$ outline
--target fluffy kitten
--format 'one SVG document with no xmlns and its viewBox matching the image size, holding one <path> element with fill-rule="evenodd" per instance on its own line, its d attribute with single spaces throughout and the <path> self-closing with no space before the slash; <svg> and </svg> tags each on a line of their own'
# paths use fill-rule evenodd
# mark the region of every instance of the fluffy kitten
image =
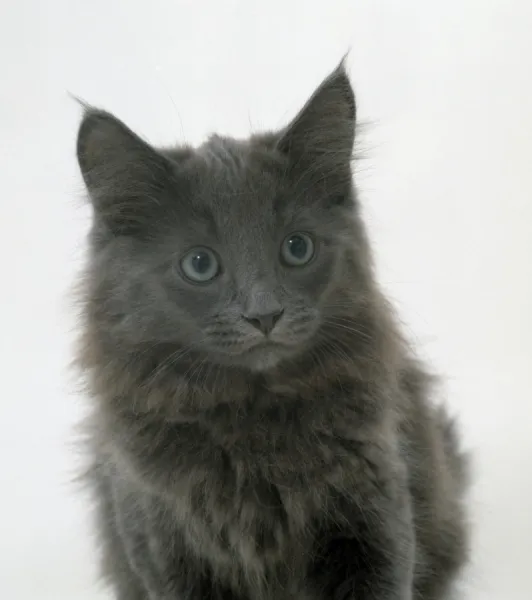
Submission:
<svg viewBox="0 0 532 600">
<path fill-rule="evenodd" d="M 463 508 L 465 464 L 449 419 L 429 402 L 429 379 L 403 343 L 391 313 L 376 284 L 368 244 L 352 180 L 351 161 L 355 130 L 355 99 L 343 64 L 319 86 L 297 117 L 283 131 L 253 136 L 245 141 L 214 136 L 199 148 L 154 149 L 108 112 L 87 108 L 78 135 L 78 160 L 94 210 L 88 267 L 84 279 L 84 327 L 80 358 L 93 402 L 87 430 L 91 460 L 89 479 L 96 500 L 103 569 L 119 600 L 370 600 L 436 600 L 450 597 L 451 585 L 466 558 L 467 542 Z"/>
</svg>

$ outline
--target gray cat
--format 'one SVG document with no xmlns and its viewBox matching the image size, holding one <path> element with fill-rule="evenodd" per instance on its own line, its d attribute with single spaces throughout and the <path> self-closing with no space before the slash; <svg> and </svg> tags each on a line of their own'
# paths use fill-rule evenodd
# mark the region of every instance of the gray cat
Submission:
<svg viewBox="0 0 532 600">
<path fill-rule="evenodd" d="M 355 131 L 355 99 L 343 63 L 321 84 L 295 119 L 283 131 L 255 135 L 245 141 L 214 136 L 199 148 L 154 149 L 109 113 L 87 107 L 79 132 L 77 157 L 94 211 L 89 260 L 83 282 L 84 325 L 79 359 L 93 402 L 86 431 L 91 463 L 87 475 L 96 503 L 103 571 L 119 600 L 438 600 L 452 597 L 452 585 L 467 557 L 468 540 L 463 506 L 467 467 L 450 419 L 430 402 L 430 379 L 400 336 L 391 311 L 376 284 L 369 247 L 352 179 L 351 162 Z"/>
</svg>

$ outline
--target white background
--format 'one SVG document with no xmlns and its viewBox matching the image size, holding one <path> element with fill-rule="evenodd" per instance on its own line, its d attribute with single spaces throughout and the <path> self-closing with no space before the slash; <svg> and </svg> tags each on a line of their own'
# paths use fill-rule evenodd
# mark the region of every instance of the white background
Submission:
<svg viewBox="0 0 532 600">
<path fill-rule="evenodd" d="M 349 63 L 362 119 L 370 123 L 360 144 L 366 158 L 358 164 L 358 180 L 378 258 L 380 277 L 399 309 L 407 329 L 446 380 L 448 400 L 461 418 L 468 445 L 474 451 L 476 483 L 471 502 L 474 526 L 474 563 L 466 579 L 468 599 L 531 600 L 532 546 L 532 3 L 528 0 L 351 0 L 261 1 L 22 0 L 2 3 L 0 18 L 0 258 L 1 262 L 0 529 L 0 596 L 6 600 L 86 600 L 106 597 L 95 583 L 95 564 L 85 501 L 69 483 L 75 464 L 73 427 L 84 405 L 68 370 L 75 319 L 68 291 L 81 261 L 88 218 L 73 152 L 80 109 L 67 95 L 68 91 L 114 112 L 153 142 L 198 142 L 212 129 L 243 136 L 251 129 L 283 125 L 349 47 Z"/>
</svg>

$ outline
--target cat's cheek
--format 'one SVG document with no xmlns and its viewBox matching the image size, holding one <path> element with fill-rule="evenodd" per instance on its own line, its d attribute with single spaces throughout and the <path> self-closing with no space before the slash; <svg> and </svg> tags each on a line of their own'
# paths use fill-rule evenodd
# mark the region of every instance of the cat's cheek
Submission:
<svg viewBox="0 0 532 600">
<path fill-rule="evenodd" d="M 292 306 L 295 313 L 299 311 L 298 306 L 302 306 L 305 311 L 314 311 L 319 314 L 322 303 L 322 298 L 327 295 L 328 291 L 331 287 L 330 275 L 329 270 L 333 267 L 328 260 L 326 263 L 317 264 L 299 274 L 293 274 L 291 278 L 283 282 L 283 286 L 286 291 L 286 307 L 288 311 Z"/>
<path fill-rule="evenodd" d="M 165 281 L 166 297 L 163 310 L 176 329 L 194 336 L 195 341 L 202 339 L 204 326 L 211 316 L 219 313 L 222 308 L 218 286 L 195 286 L 174 281 Z"/>
</svg>

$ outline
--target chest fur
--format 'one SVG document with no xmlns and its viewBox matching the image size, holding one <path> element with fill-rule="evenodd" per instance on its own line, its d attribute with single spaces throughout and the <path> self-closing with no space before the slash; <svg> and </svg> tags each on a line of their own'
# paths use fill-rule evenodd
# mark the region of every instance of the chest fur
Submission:
<svg viewBox="0 0 532 600">
<path fill-rule="evenodd" d="M 186 459 L 188 465 L 182 472 L 182 494 L 179 499 L 178 518 L 190 548 L 210 563 L 220 576 L 244 578 L 256 584 L 264 580 L 295 581 L 294 574 L 299 572 L 303 578 L 313 539 L 324 517 L 334 518 L 335 497 L 351 493 L 369 467 L 361 454 L 355 427 L 337 427 L 332 419 L 305 414 L 291 415 L 286 408 L 270 413 L 265 412 L 260 419 L 245 415 L 216 417 L 216 427 L 206 422 L 186 434 L 191 436 Z"/>
</svg>

